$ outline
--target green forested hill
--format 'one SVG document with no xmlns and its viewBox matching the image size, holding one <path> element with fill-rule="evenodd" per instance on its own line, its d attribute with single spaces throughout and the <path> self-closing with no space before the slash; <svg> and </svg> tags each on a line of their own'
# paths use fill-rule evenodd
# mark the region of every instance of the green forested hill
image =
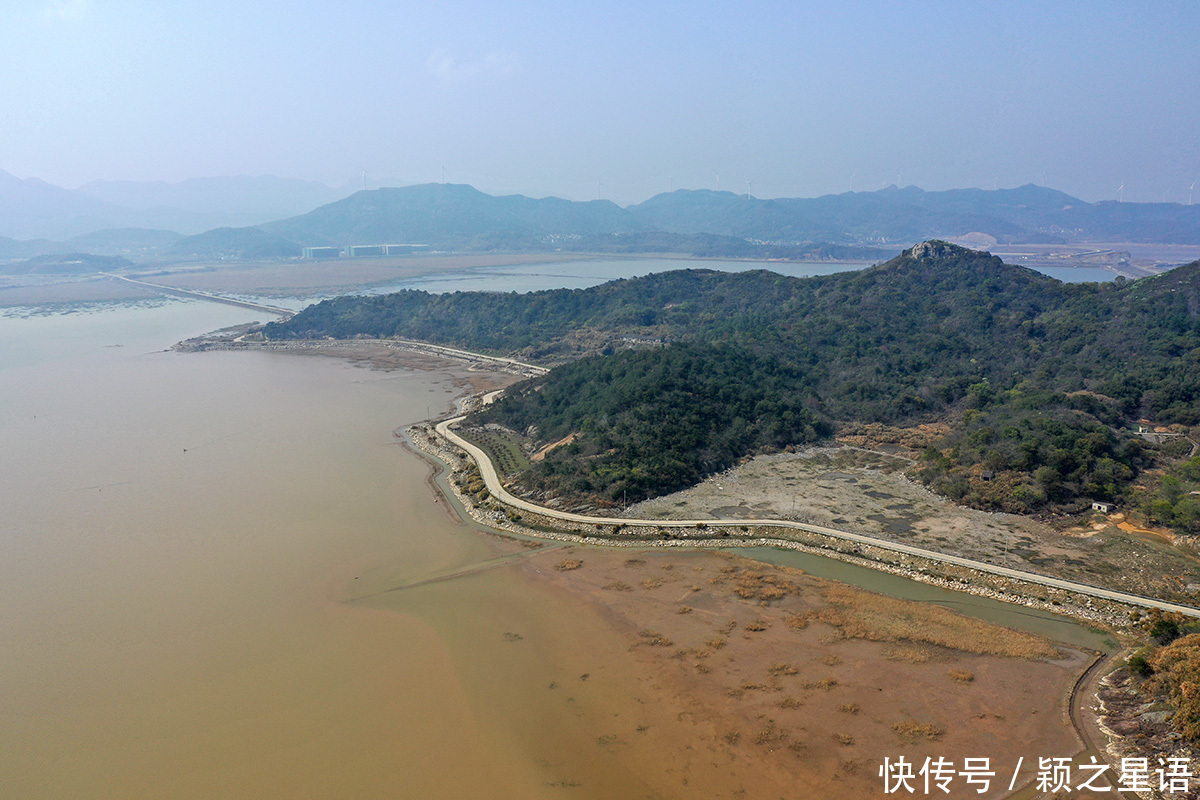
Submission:
<svg viewBox="0 0 1200 800">
<path fill-rule="evenodd" d="M 804 391 L 805 378 L 774 360 L 760 358 L 740 347 L 681 342 L 673 347 L 625 351 L 616 356 L 579 360 L 556 369 L 554 381 L 529 381 L 509 392 L 502 405 L 497 404 L 478 415 L 480 421 L 496 421 L 519 431 L 534 431 L 538 441 L 556 442 L 577 433 L 575 442 L 552 450 L 526 477 L 531 488 L 589 496 L 635 500 L 687 487 L 709 474 L 729 467 L 747 453 L 815 441 L 832 434 L 832 425 L 805 406 L 812 394 Z"/>
<path fill-rule="evenodd" d="M 818 278 L 792 279 L 765 271 L 734 273 L 688 270 L 605 284 L 591 289 L 515 294 L 402 294 L 326 301 L 267 329 L 268 336 L 401 336 L 545 358 L 585 357 L 516 389 L 483 416 L 521 431 L 534 425 L 541 443 L 578 432 L 572 451 L 545 460 L 527 477 L 531 485 L 604 497 L 639 497 L 668 490 L 754 451 L 812 440 L 847 422 L 877 422 L 903 426 L 936 419 L 953 419 L 952 432 L 927 454 L 922 476 L 937 489 L 976 505 L 1018 511 L 1078 505 L 1092 498 L 1118 498 L 1149 461 L 1139 441 L 1119 432 L 1123 422 L 1143 417 L 1186 425 L 1200 424 L 1200 262 L 1136 282 L 1068 285 L 989 255 L 931 241 L 875 268 Z M 706 402 L 722 386 L 736 386 L 741 401 Z M 667 442 L 653 420 L 669 420 L 679 435 Z M 983 468 L 1001 477 L 985 485 L 971 479 Z M 629 351 L 630 344 L 656 340 L 664 346 Z M 690 375 L 691 392 L 682 394 L 677 374 Z"/>
</svg>

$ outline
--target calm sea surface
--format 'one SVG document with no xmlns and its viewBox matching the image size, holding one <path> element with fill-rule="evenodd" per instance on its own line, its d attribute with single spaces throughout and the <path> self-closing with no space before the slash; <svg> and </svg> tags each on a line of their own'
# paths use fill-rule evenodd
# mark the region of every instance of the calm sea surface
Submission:
<svg viewBox="0 0 1200 800">
<path fill-rule="evenodd" d="M 459 391 L 451 371 L 378 373 L 331 359 L 256 352 L 172 353 L 165 349 L 182 338 L 247 320 L 247 311 L 213 304 L 174 301 L 32 317 L 0 316 L 0 730 L 0 795 L 6 798 L 492 798 L 692 796 L 667 777 L 683 751 L 670 732 L 681 709 L 646 685 L 619 634 L 589 606 L 500 568 L 400 592 L 394 587 L 500 556 L 513 548 L 449 519 L 424 483 L 429 467 L 397 445 L 392 430 L 446 408 Z M 647 713 L 654 723 L 638 747 L 615 753 L 596 744 L 607 718 Z M 570 703 L 546 687 L 573 682 Z M 1008 623 L 1041 625 L 1014 608 Z"/>
<path fill-rule="evenodd" d="M 0 795 L 6 798 L 561 798 L 556 781 L 580 784 L 573 797 L 664 796 L 663 776 L 621 767 L 621 758 L 602 758 L 594 742 L 603 719 L 630 708 L 636 679 L 624 642 L 587 608 L 496 570 L 405 592 L 386 591 L 415 579 L 492 558 L 501 545 L 449 520 L 424 483 L 428 466 L 396 445 L 393 429 L 447 407 L 456 392 L 449 372 L 373 372 L 330 359 L 251 353 L 177 354 L 163 350 L 184 337 L 245 320 L 246 311 L 212 304 L 172 302 L 161 305 L 0 320 L 0 472 L 5 480 L 0 519 Z M 570 714 L 549 703 L 546 686 L 586 672 L 599 677 L 574 696 Z M 649 736 L 647 751 L 668 745 Z"/>
</svg>

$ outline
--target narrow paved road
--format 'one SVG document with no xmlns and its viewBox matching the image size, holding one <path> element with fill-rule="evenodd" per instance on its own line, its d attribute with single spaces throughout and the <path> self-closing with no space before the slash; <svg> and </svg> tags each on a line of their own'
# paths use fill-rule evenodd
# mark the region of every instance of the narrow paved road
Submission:
<svg viewBox="0 0 1200 800">
<path fill-rule="evenodd" d="M 1087 759 L 1094 756 L 1098 760 L 1105 761 L 1109 759 L 1104 746 L 1094 740 L 1081 718 L 1081 714 L 1089 710 L 1084 706 L 1089 702 L 1085 692 L 1099 673 L 1111 667 L 1115 655 L 1097 654 L 1090 666 L 1076 681 L 1068 698 L 1069 720 L 1085 748 L 1073 758 L 1076 764 L 1087 763 Z M 1112 770 L 1104 771 L 1104 778 L 1112 791 L 1110 797 L 1129 800 L 1131 793 L 1120 790 L 1119 779 Z"/>
<path fill-rule="evenodd" d="M 101 272 L 104 276 L 123 281 L 164 294 L 188 297 L 255 310 L 262 311 L 285 318 L 289 318 L 295 315 L 294 311 L 236 299 L 201 291 L 182 289 L 165 285 L 148 282 L 109 273 Z"/>
<path fill-rule="evenodd" d="M 1082 595 L 1147 608 L 1155 608 L 1200 618 L 1200 608 L 1193 607 L 1056 578 L 875 538 L 870 536 L 787 520 L 726 518 L 695 520 L 653 520 L 582 515 L 541 506 L 512 495 L 502 484 L 490 459 L 483 450 L 467 441 L 453 431 L 451 426 L 461 420 L 461 416 L 438 423 L 435 427 L 440 434 L 470 454 L 478 464 L 488 491 L 507 505 L 551 518 L 580 523 L 663 528 L 694 528 L 699 524 L 708 525 L 768 526 L 802 530 L 841 540 L 848 541 L 1035 584 L 1068 591 Z"/>
</svg>

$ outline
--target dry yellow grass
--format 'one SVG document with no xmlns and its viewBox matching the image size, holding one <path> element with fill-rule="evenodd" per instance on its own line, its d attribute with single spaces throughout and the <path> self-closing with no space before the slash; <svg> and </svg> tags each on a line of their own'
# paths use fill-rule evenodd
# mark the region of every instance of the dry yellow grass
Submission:
<svg viewBox="0 0 1200 800">
<path fill-rule="evenodd" d="M 759 745 L 781 745 L 787 738 L 787 733 L 778 729 L 776 722 L 773 720 L 768 720 L 766 725 L 756 734 L 755 743 Z"/>
<path fill-rule="evenodd" d="M 579 569 L 583 564 L 582 560 L 574 559 L 566 559 L 555 566 L 555 569 L 559 571 L 569 571 Z"/>
<path fill-rule="evenodd" d="M 973 681 L 975 677 L 973 673 L 967 670 L 956 669 L 952 669 L 947 672 L 947 676 L 952 680 L 961 683 L 969 683 Z"/>
<path fill-rule="evenodd" d="M 1060 654 L 1049 641 L 1040 637 L 971 618 L 939 606 L 893 598 L 864 591 L 842 584 L 826 583 L 821 592 L 829 606 L 818 610 L 812 618 L 834 626 L 843 638 L 879 641 L 905 641 L 931 644 L 972 653 L 1030 659 L 1054 658 Z"/>
<path fill-rule="evenodd" d="M 941 737 L 944 733 L 944 728 L 928 723 L 920 723 L 914 720 L 905 720 L 893 724 L 892 729 L 899 736 L 907 741 L 914 742 L 922 739 L 935 740 Z"/>
<path fill-rule="evenodd" d="M 651 646 L 664 647 L 671 647 L 674 643 L 668 638 L 658 632 L 649 630 L 643 630 L 638 632 L 638 636 L 642 639 L 644 644 Z"/>
<path fill-rule="evenodd" d="M 899 645 L 886 648 L 883 652 L 884 658 L 893 661 L 916 664 L 926 663 L 932 659 L 933 653 L 928 648 L 909 645 Z"/>
<path fill-rule="evenodd" d="M 777 571 L 750 570 L 743 567 L 729 566 L 721 569 L 725 576 L 736 578 L 736 585 L 733 591 L 739 597 L 749 600 L 757 599 L 760 603 L 765 604 L 792 595 L 800 595 L 800 586 Z"/>
<path fill-rule="evenodd" d="M 807 628 L 809 623 L 817 617 L 817 611 L 810 610 L 805 612 L 796 614 L 789 614 L 785 619 L 785 624 L 790 628 L 796 630 L 803 630 Z"/>
</svg>

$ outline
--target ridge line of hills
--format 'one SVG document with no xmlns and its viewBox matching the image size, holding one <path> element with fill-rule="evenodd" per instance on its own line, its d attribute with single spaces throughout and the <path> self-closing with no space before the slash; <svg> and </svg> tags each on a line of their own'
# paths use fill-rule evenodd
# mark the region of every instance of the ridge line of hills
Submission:
<svg viewBox="0 0 1200 800">
<path fill-rule="evenodd" d="M 499 250 L 609 252 L 677 252 L 718 257 L 777 258 L 883 258 L 918 240 L 977 235 L 1003 243 L 1052 243 L 1114 241 L 1200 245 L 1200 207 L 1158 203 L 1087 203 L 1057 191 L 1031 185 L 1001 190 L 968 189 L 928 192 L 913 186 L 808 198 L 763 199 L 721 191 L 677 190 L 625 208 L 604 200 L 585 201 L 489 195 L 463 184 L 428 184 L 359 191 L 295 216 L 243 227 L 214 227 L 192 236 L 146 227 L 105 228 L 97 222 L 116 206 L 108 201 L 0 172 L 0 258 L 16 259 L 56 252 L 86 252 L 142 258 L 285 258 L 298 256 L 302 246 L 396 243 L 418 243 L 442 250 Z M 88 229 L 65 241 L 5 239 L 21 217 L 37 211 L 44 216 L 57 202 L 66 203 L 59 226 Z M 129 188 L 116 183 L 105 191 L 118 200 Z M 841 248 L 840 255 L 829 256 L 830 248 Z"/>
</svg>

